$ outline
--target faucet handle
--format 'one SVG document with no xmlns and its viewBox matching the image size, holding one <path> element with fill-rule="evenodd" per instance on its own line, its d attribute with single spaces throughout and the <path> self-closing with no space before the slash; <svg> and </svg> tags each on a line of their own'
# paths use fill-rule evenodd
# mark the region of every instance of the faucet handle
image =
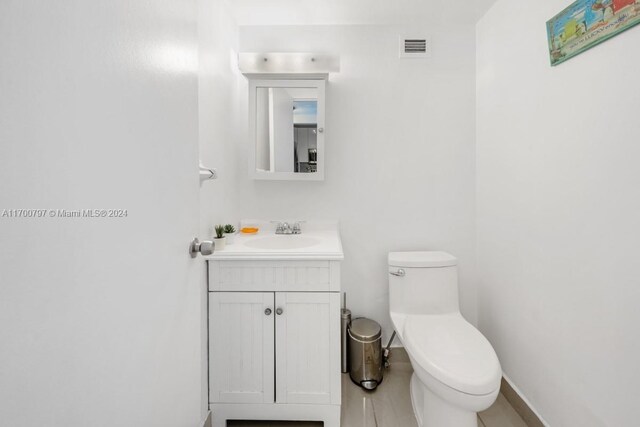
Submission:
<svg viewBox="0 0 640 427">
<path fill-rule="evenodd" d="M 292 230 L 293 234 L 301 234 L 301 224 L 305 223 L 307 221 L 296 221 L 294 224 L 293 228 Z"/>
<path fill-rule="evenodd" d="M 277 224 L 276 229 L 276 234 L 283 234 L 285 230 L 285 224 L 287 224 L 280 221 L 269 221 L 272 223 Z"/>
</svg>

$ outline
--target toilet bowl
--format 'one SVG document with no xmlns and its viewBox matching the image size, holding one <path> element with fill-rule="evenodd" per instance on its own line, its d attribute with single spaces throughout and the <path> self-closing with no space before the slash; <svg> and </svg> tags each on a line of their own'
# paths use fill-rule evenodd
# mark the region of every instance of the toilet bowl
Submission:
<svg viewBox="0 0 640 427">
<path fill-rule="evenodd" d="M 389 257 L 389 281 L 390 313 L 393 324 L 409 356 L 414 372 L 411 379 L 410 392 L 414 411 L 419 427 L 477 427 L 477 413 L 491 406 L 499 393 L 501 369 L 498 359 L 490 343 L 479 331 L 464 319 L 459 310 L 457 280 L 457 259 L 446 252 L 390 252 Z"/>
</svg>

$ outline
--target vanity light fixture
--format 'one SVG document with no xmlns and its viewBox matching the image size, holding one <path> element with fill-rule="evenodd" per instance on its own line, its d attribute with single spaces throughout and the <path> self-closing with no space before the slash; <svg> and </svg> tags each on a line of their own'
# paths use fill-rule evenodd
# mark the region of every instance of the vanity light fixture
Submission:
<svg viewBox="0 0 640 427">
<path fill-rule="evenodd" d="M 286 53 L 272 52 L 264 53 L 243 52 L 238 54 L 238 65 L 241 72 L 246 76 L 250 78 L 297 78 L 312 79 L 317 78 L 326 79 L 329 73 L 340 72 L 340 60 L 339 56 L 319 53 Z"/>
</svg>

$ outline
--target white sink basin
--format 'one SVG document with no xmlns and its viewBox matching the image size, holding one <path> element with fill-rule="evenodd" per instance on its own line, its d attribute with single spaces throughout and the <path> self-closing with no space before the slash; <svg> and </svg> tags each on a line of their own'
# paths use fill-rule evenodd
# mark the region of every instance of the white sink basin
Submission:
<svg viewBox="0 0 640 427">
<path fill-rule="evenodd" d="M 334 221 L 311 221 L 304 223 L 302 233 L 297 235 L 275 235 L 276 226 L 268 221 L 251 220 L 249 221 L 241 221 L 241 227 L 257 227 L 260 231 L 256 234 L 250 234 L 238 233 L 232 243 L 227 242 L 226 248 L 220 250 L 216 249 L 212 255 L 205 257 L 209 260 L 263 260 L 307 260 L 321 261 L 334 260 L 341 261 L 344 257 L 338 229 L 338 223 Z"/>
<path fill-rule="evenodd" d="M 253 239 L 245 242 L 244 245 L 253 248 L 260 249 L 277 250 L 298 249 L 311 247 L 319 244 L 322 240 L 316 238 L 298 235 L 279 235 L 275 236 L 271 236 Z"/>
</svg>

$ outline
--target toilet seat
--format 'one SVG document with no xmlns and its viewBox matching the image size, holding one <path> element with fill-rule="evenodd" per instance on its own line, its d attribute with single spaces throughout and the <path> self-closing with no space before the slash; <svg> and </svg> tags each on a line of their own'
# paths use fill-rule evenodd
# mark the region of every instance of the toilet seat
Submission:
<svg viewBox="0 0 640 427">
<path fill-rule="evenodd" d="M 457 391 L 470 395 L 486 395 L 495 393 L 499 389 L 502 372 L 496 353 L 486 338 L 474 327 L 464 319 L 460 313 L 432 315 L 408 315 L 404 323 L 403 343 L 412 359 L 431 376 L 445 385 Z"/>
</svg>

